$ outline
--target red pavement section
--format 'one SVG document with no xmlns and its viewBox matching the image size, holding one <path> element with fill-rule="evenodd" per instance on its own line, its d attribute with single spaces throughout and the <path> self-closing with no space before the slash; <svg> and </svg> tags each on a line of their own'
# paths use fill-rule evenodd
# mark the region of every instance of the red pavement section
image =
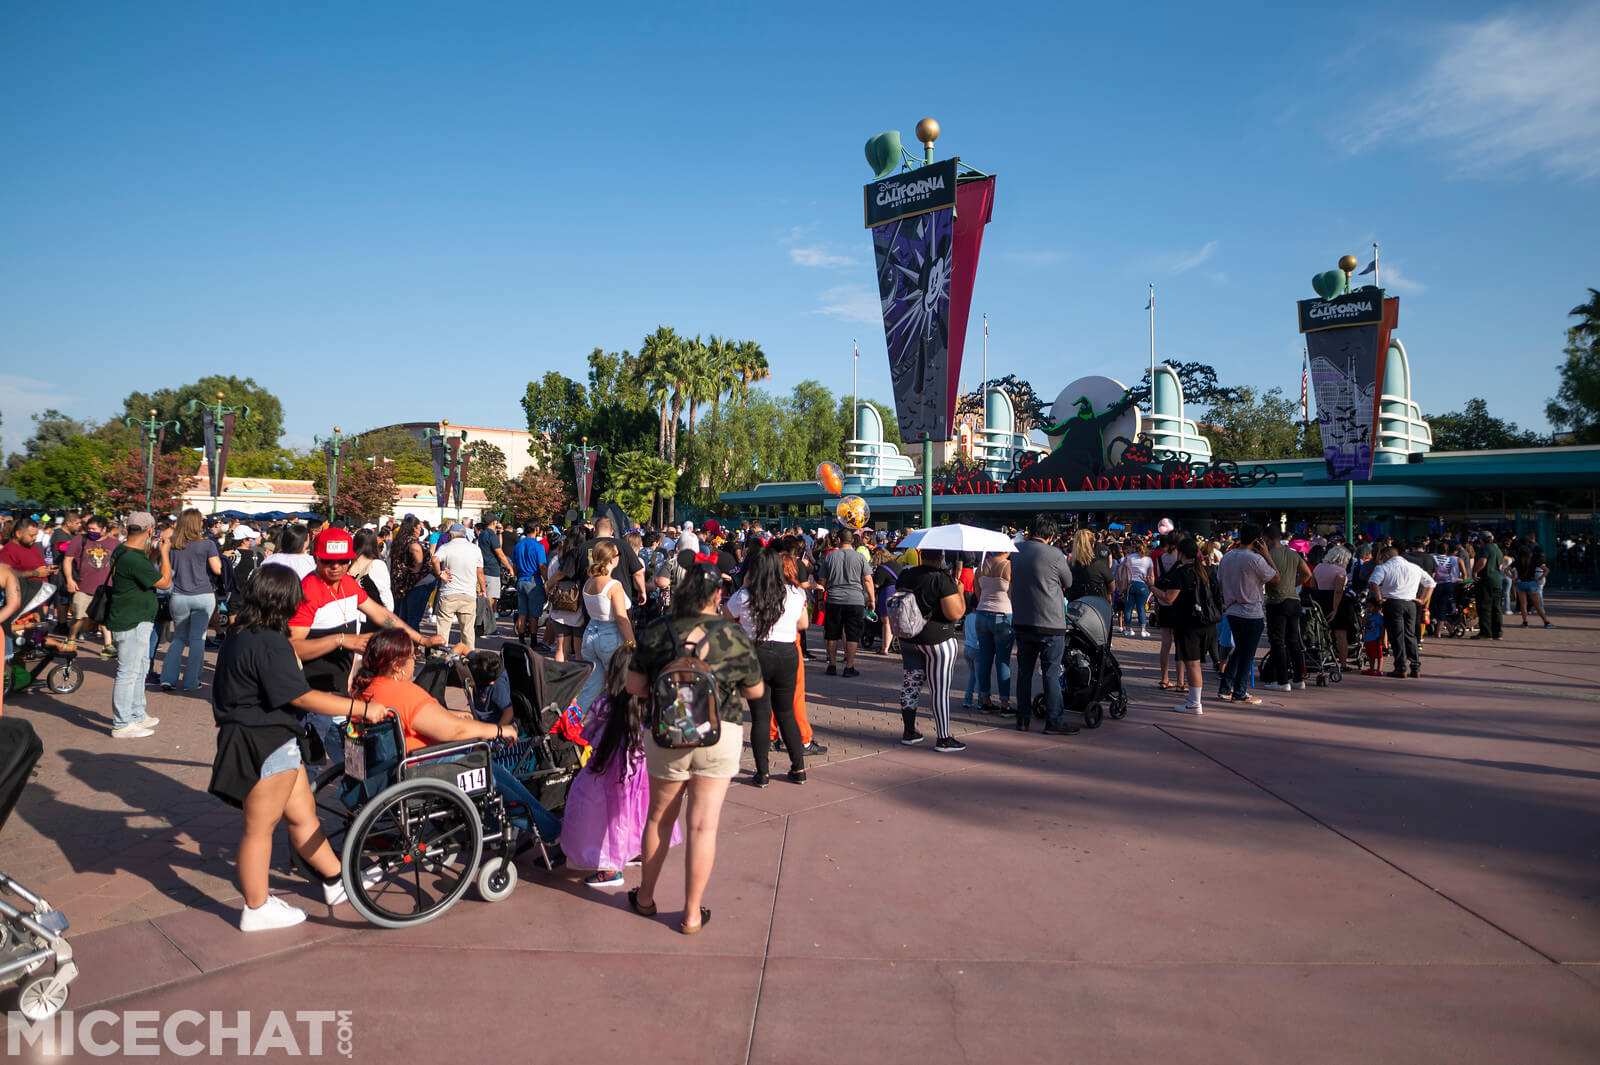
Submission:
<svg viewBox="0 0 1600 1065">
<path fill-rule="evenodd" d="M 1600 655 L 1600 603 L 1556 600 L 1560 630 L 1511 630 L 1501 643 L 1427 641 L 1422 681 L 1359 677 L 1189 719 L 1163 711 L 1174 700 L 1154 687 L 1155 641 L 1118 641 L 1133 700 L 1129 718 L 1068 739 L 1020 734 L 992 718 L 957 713 L 964 755 L 898 746 L 897 663 L 863 654 L 859 681 L 810 673 L 811 718 L 830 755 L 810 760 L 812 783 L 730 790 L 711 890 L 712 924 L 697 937 L 678 935 L 682 850 L 669 860 L 654 921 L 632 914 L 621 891 L 598 892 L 523 863 L 524 884 L 501 905 L 467 899 L 435 923 L 396 932 L 368 928 L 346 907 L 330 915 L 302 880 L 275 878 L 312 919 L 283 933 L 239 934 L 231 861 L 238 816 L 203 795 L 212 736 L 206 704 L 197 697 L 155 696 L 160 742 L 134 748 L 103 737 L 108 669 L 91 662 L 91 683 L 69 701 L 31 695 L 6 711 L 29 714 L 47 740 L 47 758 L 6 832 L 0 866 L 36 884 L 71 917 L 82 971 L 70 1006 L 149 1010 L 350 1010 L 352 1057 L 324 1048 L 324 1060 L 565 1060 L 579 1055 L 657 1062 L 1105 1061 L 1222 1062 L 1593 1062 L 1600 1059 Z"/>
</svg>

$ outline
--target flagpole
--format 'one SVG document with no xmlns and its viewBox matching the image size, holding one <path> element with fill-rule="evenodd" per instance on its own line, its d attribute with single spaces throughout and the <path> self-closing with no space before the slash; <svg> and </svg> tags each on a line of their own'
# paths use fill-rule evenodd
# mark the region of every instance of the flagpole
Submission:
<svg viewBox="0 0 1600 1065">
<path fill-rule="evenodd" d="M 1152 282 L 1149 286 L 1149 301 L 1147 309 L 1149 313 L 1150 363 L 1149 376 L 1150 402 L 1150 410 L 1153 417 L 1154 411 L 1154 378 L 1155 364 L 1154 319 L 1154 286 Z"/>
<path fill-rule="evenodd" d="M 849 431 L 853 439 L 857 433 L 857 412 L 859 405 L 859 351 L 858 342 L 853 338 L 853 401 Z"/>
<path fill-rule="evenodd" d="M 1379 247 L 1378 242 L 1373 242 L 1373 248 L 1374 256 L 1373 260 L 1374 272 L 1374 287 L 1381 287 L 1381 278 L 1378 253 Z"/>
<path fill-rule="evenodd" d="M 982 379 L 980 383 L 980 426 L 983 431 L 987 431 L 986 414 L 987 370 L 987 353 L 989 333 L 987 312 L 983 314 L 984 332 L 982 359 Z"/>
</svg>

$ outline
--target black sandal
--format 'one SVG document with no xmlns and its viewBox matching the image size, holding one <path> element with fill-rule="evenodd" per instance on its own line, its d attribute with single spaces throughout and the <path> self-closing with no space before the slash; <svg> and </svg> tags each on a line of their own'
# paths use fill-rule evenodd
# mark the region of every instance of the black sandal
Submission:
<svg viewBox="0 0 1600 1065">
<path fill-rule="evenodd" d="M 648 909 L 643 908 L 639 902 L 638 897 L 640 888 L 629 889 L 628 895 L 628 899 L 630 906 L 637 914 L 647 917 L 653 917 L 658 913 L 658 907 L 652 903 Z"/>
<path fill-rule="evenodd" d="M 680 924 L 679 930 L 682 934 L 691 935 L 698 933 L 702 929 L 711 921 L 711 912 L 709 908 L 701 906 L 700 911 L 701 920 L 698 925 L 691 927 L 686 924 Z"/>
</svg>

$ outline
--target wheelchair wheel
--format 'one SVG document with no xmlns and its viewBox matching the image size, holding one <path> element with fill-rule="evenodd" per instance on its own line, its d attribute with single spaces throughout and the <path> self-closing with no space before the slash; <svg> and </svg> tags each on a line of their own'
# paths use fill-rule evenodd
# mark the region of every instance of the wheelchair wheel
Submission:
<svg viewBox="0 0 1600 1065">
<path fill-rule="evenodd" d="M 1119 686 L 1107 695 L 1107 714 L 1114 720 L 1120 720 L 1125 718 L 1128 706 L 1125 690 Z"/>
<path fill-rule="evenodd" d="M 82 685 L 84 681 L 84 674 L 75 664 L 65 663 L 54 668 L 47 674 L 47 687 L 50 692 L 63 695 L 75 693 Z"/>
<path fill-rule="evenodd" d="M 482 864 L 478 871 L 475 884 L 478 895 L 486 902 L 500 902 L 510 897 L 518 881 L 518 872 L 510 856 L 492 858 Z"/>
<path fill-rule="evenodd" d="M 398 928 L 430 921 L 444 913 L 471 887 L 481 858 L 483 831 L 478 811 L 464 792 L 448 783 L 426 777 L 404 781 L 380 793 L 361 808 L 352 822 L 343 849 L 343 881 L 352 906 L 367 920 L 382 927 Z"/>
<path fill-rule="evenodd" d="M 1103 717 L 1103 709 L 1100 701 L 1092 701 L 1085 706 L 1082 712 L 1086 728 L 1095 729 L 1100 727 Z"/>
</svg>

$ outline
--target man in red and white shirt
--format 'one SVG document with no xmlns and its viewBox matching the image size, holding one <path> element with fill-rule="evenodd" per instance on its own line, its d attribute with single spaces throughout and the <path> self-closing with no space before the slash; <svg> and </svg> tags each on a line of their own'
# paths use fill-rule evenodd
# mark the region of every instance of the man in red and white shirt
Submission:
<svg viewBox="0 0 1600 1065">
<path fill-rule="evenodd" d="M 319 533 L 312 544 L 317 568 L 302 580 L 303 602 L 288 624 L 291 644 L 302 663 L 307 682 L 314 689 L 348 695 L 347 686 L 355 654 L 365 649 L 368 637 L 360 633 L 362 617 L 378 627 L 402 627 L 415 644 L 434 647 L 445 644 L 442 636 L 425 637 L 409 627 L 376 600 L 370 598 L 357 581 L 348 575 L 348 566 L 356 558 L 352 538 L 344 529 L 328 528 Z"/>
</svg>

